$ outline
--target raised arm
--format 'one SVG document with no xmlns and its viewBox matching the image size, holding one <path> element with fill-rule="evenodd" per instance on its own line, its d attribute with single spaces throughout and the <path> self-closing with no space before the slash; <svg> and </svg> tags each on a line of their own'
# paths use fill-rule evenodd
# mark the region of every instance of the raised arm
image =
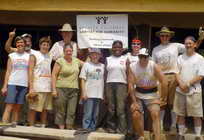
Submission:
<svg viewBox="0 0 204 140">
<path fill-rule="evenodd" d="M 34 72 L 34 68 L 36 63 L 36 59 L 34 55 L 31 55 L 29 61 L 29 93 L 33 93 L 33 86 Z"/>
<path fill-rule="evenodd" d="M 7 41 L 6 40 L 5 49 L 8 53 L 16 52 L 17 50 L 17 49 L 12 47 L 12 43 L 14 36 L 15 38 L 15 33 L 16 29 L 13 30 L 13 31 L 9 33 L 9 37 Z"/>
</svg>

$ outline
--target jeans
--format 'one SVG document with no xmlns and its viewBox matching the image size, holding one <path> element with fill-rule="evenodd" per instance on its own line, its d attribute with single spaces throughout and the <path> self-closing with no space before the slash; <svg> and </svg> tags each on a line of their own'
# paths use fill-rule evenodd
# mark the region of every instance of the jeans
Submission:
<svg viewBox="0 0 204 140">
<path fill-rule="evenodd" d="M 83 128 L 86 129 L 93 131 L 96 130 L 96 126 L 99 112 L 99 107 L 101 99 L 97 98 L 88 98 L 84 103 L 84 109 L 83 124 Z"/>
</svg>

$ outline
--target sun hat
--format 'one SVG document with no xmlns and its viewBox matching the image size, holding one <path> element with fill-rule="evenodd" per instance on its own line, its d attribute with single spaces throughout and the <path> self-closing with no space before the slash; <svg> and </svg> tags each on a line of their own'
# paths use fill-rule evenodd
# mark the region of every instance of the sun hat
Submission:
<svg viewBox="0 0 204 140">
<path fill-rule="evenodd" d="M 65 31 L 69 32 L 76 31 L 74 30 L 73 30 L 70 24 L 66 23 L 62 26 L 62 28 L 57 31 L 63 32 L 67 32 Z"/>
<path fill-rule="evenodd" d="M 170 31 L 170 29 L 165 26 L 163 26 L 160 31 L 156 32 L 156 36 L 158 37 L 162 34 L 170 34 L 172 38 L 175 34 L 175 32 L 174 31 Z"/>
</svg>

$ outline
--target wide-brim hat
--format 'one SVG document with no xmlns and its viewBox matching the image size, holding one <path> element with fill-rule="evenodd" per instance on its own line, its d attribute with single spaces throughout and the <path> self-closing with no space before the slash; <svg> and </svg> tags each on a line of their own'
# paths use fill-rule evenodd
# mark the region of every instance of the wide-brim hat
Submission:
<svg viewBox="0 0 204 140">
<path fill-rule="evenodd" d="M 169 34 L 172 38 L 175 34 L 175 32 L 174 31 L 170 31 L 170 29 L 164 26 L 165 27 L 162 27 L 160 31 L 156 32 L 156 36 L 159 37 L 162 33 L 165 34 Z"/>
<path fill-rule="evenodd" d="M 70 24 L 66 23 L 62 26 L 62 28 L 57 31 L 64 32 L 72 32 L 76 30 L 73 30 Z"/>
</svg>

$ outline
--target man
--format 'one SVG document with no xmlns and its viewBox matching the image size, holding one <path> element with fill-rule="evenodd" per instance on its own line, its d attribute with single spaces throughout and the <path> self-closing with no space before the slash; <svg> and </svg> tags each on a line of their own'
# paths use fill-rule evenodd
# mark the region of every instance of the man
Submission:
<svg viewBox="0 0 204 140">
<path fill-rule="evenodd" d="M 16 52 L 17 50 L 16 48 L 12 47 L 12 43 L 14 36 L 15 38 L 16 33 L 16 29 L 13 30 L 13 31 L 9 33 L 9 37 L 7 41 L 6 40 L 5 49 L 8 53 Z M 34 54 L 36 51 L 32 49 L 32 36 L 29 34 L 26 33 L 20 36 L 26 41 L 25 51 L 30 54 Z"/>
<path fill-rule="evenodd" d="M 157 46 L 153 49 L 152 56 L 153 60 L 161 67 L 161 69 L 165 76 L 168 81 L 167 94 L 161 93 L 161 108 L 163 109 L 161 112 L 161 126 L 163 129 L 163 122 L 165 111 L 164 109 L 168 106 L 171 110 L 173 106 L 173 104 L 175 91 L 176 85 L 175 73 L 177 72 L 177 59 L 179 54 L 185 52 L 185 48 L 183 44 L 179 43 L 170 43 L 170 39 L 174 36 L 175 32 L 171 31 L 166 27 L 162 27 L 160 31 L 158 32 L 156 32 L 156 37 L 157 36 L 160 38 L 161 44 Z M 176 126 L 176 117 L 174 112 L 172 110 L 171 115 L 172 122 L 171 129 L 171 130 L 175 130 Z"/>
<path fill-rule="evenodd" d="M 150 113 L 151 117 L 153 121 L 153 130 L 155 138 L 155 140 L 160 140 L 160 120 L 159 116 L 160 110 L 160 105 L 159 96 L 157 93 L 157 86 L 158 81 L 160 82 L 162 91 L 163 92 L 165 93 L 167 84 L 165 78 L 157 64 L 151 60 L 149 60 L 149 54 L 147 49 L 146 48 L 142 48 L 139 52 L 138 57 L 139 57 L 139 61 L 130 65 L 128 77 L 128 82 L 129 80 L 128 86 L 130 93 L 132 101 L 131 109 L 132 113 L 133 123 L 133 127 L 139 136 L 139 140 L 144 140 L 144 126 L 143 117 L 144 109 L 143 111 L 144 106 L 146 106 Z M 136 88 L 134 88 L 134 85 L 136 85 Z"/>
<path fill-rule="evenodd" d="M 37 51 L 32 49 L 32 36 L 29 34 L 26 33 L 20 36 L 25 40 L 25 51 L 30 54 L 34 54 L 32 55 L 36 54 Z M 12 42 L 16 34 L 16 30 L 15 27 L 13 31 L 9 33 L 9 37 L 7 41 L 6 40 L 5 49 L 8 53 L 16 52 L 17 50 L 16 48 L 12 47 Z M 26 101 L 22 108 L 21 117 L 20 124 L 25 125 L 27 125 L 27 119 L 28 105 Z"/>
<path fill-rule="evenodd" d="M 185 39 L 185 43 L 186 51 L 183 55 L 179 56 L 178 61 L 179 74 L 176 74 L 176 78 L 178 85 L 176 89 L 176 91 L 174 103 L 174 108 L 173 108 L 175 112 L 178 117 L 178 121 L 179 135 L 182 136 L 184 135 L 186 130 L 185 123 L 185 116 L 189 116 L 193 117 L 194 121 L 194 128 L 196 135 L 196 140 L 201 140 L 202 138 L 201 136 L 202 122 L 201 118 L 203 117 L 202 98 L 202 91 L 200 83 L 204 76 L 204 59 L 202 56 L 195 52 L 196 45 L 196 41 L 194 37 L 190 36 Z"/>
<path fill-rule="evenodd" d="M 185 47 L 183 44 L 179 43 L 172 43 L 171 44 L 170 39 L 174 36 L 175 32 L 168 30 L 170 29 L 166 27 L 162 27 L 160 31 L 156 32 L 156 36 L 160 38 L 161 44 L 157 46 L 153 49 L 152 55 L 153 61 L 154 61 L 159 65 L 167 80 L 168 81 L 167 94 L 161 93 L 161 109 L 162 107 L 161 116 L 161 126 L 163 130 L 163 121 L 165 113 L 166 112 L 164 112 L 167 107 L 172 110 L 174 98 L 176 86 L 177 82 L 176 84 L 175 72 L 176 74 L 178 72 L 177 63 L 177 59 L 179 55 L 185 52 Z M 176 117 L 174 112 L 172 111 L 171 112 L 171 121 L 172 119 L 171 130 L 173 132 L 175 132 L 176 128 Z M 199 31 L 199 34 L 200 38 L 196 43 L 196 47 L 197 45 L 198 47 L 203 39 L 203 34 L 202 27 Z"/>
<path fill-rule="evenodd" d="M 60 35 L 62 36 L 63 40 L 56 42 L 51 49 L 49 53 L 50 53 L 50 56 L 54 59 L 52 60 L 57 60 L 59 58 L 63 56 L 63 48 L 66 46 L 72 46 L 73 50 L 73 56 L 76 57 L 77 57 L 77 51 L 78 47 L 76 43 L 72 41 L 71 41 L 73 34 L 73 32 L 76 30 L 73 30 L 70 24 L 66 23 L 61 27 L 63 28 L 59 29 Z"/>
</svg>

